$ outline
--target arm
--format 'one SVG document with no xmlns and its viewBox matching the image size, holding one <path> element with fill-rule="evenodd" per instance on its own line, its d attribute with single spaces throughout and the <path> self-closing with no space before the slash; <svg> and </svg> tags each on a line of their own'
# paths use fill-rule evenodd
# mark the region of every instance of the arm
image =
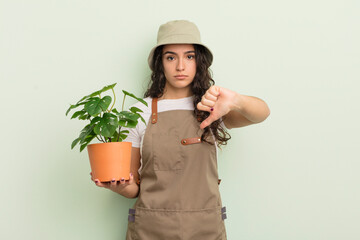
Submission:
<svg viewBox="0 0 360 240">
<path fill-rule="evenodd" d="M 228 129 L 233 128 L 243 127 L 252 124 L 258 123 L 263 121 L 270 115 L 270 111 L 266 103 L 262 100 L 258 98 L 239 94 L 235 92 L 228 89 L 216 86 L 213 86 L 207 90 L 202 99 L 198 104 L 197 107 L 199 110 L 206 111 L 210 112 L 210 116 L 201 123 L 200 127 L 204 128 L 208 126 L 213 122 L 217 120 L 222 117 L 225 125 Z"/>
<path fill-rule="evenodd" d="M 114 180 L 110 183 L 102 183 L 96 179 L 92 179 L 96 184 L 97 186 L 106 188 L 123 196 L 127 198 L 135 198 L 138 196 L 139 190 L 139 186 L 137 182 L 139 178 L 138 170 L 140 166 L 140 148 L 138 148 L 132 147 L 132 148 L 131 156 L 130 177 L 129 181 L 121 180 L 118 182 Z"/>
</svg>

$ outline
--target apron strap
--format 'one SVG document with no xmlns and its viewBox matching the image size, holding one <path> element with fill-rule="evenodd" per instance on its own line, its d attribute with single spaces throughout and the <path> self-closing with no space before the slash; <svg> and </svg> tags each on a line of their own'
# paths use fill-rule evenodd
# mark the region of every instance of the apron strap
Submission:
<svg viewBox="0 0 360 240">
<path fill-rule="evenodd" d="M 152 115 L 151 113 L 152 124 L 155 124 L 157 121 L 157 100 L 158 100 L 157 98 L 153 98 L 152 101 Z"/>
</svg>

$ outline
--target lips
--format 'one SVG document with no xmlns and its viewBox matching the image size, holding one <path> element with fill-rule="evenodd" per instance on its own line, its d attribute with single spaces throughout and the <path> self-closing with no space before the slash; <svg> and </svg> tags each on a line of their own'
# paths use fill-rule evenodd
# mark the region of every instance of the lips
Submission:
<svg viewBox="0 0 360 240">
<path fill-rule="evenodd" d="M 188 77 L 187 75 L 175 75 L 175 78 L 181 80 L 182 80 Z"/>
</svg>

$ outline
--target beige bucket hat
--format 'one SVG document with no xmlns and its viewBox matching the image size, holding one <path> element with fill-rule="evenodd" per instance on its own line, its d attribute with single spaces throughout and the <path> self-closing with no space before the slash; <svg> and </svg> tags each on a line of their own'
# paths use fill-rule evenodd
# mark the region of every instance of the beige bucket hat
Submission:
<svg viewBox="0 0 360 240">
<path fill-rule="evenodd" d="M 171 44 L 196 44 L 201 45 L 206 48 L 206 53 L 211 65 L 213 58 L 213 56 L 210 50 L 201 42 L 200 33 L 196 25 L 190 21 L 184 20 L 174 20 L 176 21 L 171 21 L 161 25 L 159 28 L 157 38 L 157 43 L 155 47 L 153 47 L 149 54 L 148 61 L 150 68 L 152 68 L 152 64 L 154 52 L 156 48 L 162 45 Z"/>
</svg>

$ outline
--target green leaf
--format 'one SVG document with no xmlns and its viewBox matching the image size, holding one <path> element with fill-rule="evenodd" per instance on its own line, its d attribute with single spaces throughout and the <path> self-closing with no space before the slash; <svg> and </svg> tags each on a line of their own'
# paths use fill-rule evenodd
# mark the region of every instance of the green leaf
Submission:
<svg viewBox="0 0 360 240">
<path fill-rule="evenodd" d="M 146 125 L 146 121 L 144 119 L 140 114 L 139 116 L 142 122 Z"/>
<path fill-rule="evenodd" d="M 101 121 L 101 117 L 97 116 L 98 117 L 93 118 L 90 123 L 91 125 L 95 125 L 99 122 Z"/>
<path fill-rule="evenodd" d="M 127 111 L 123 111 L 119 113 L 116 114 L 118 115 L 120 119 L 119 120 L 119 125 L 123 127 L 134 128 L 135 128 L 138 122 L 138 120 L 140 117 L 140 115 L 136 113 L 137 114 Z"/>
<path fill-rule="evenodd" d="M 123 127 L 131 128 L 135 128 L 137 124 L 137 121 L 128 120 L 124 119 L 120 119 L 122 120 L 119 120 L 119 125 Z"/>
<path fill-rule="evenodd" d="M 116 131 L 113 136 L 112 138 L 112 142 L 118 142 L 116 141 L 120 142 L 124 141 L 123 140 L 127 138 L 129 131 L 127 130 L 122 130 L 124 131 L 120 131 L 120 134 L 119 141 L 118 140 L 119 133 Z"/>
<path fill-rule="evenodd" d="M 108 90 L 113 89 L 116 85 L 118 83 L 115 83 L 104 87 L 103 88 L 101 91 L 102 92 L 104 92 Z"/>
<path fill-rule="evenodd" d="M 72 115 L 71 119 L 79 117 L 79 120 L 82 116 L 83 118 L 85 114 L 86 114 L 88 113 L 84 110 L 81 110 L 76 112 Z"/>
<path fill-rule="evenodd" d="M 123 140 L 125 140 L 126 139 L 128 135 L 124 134 L 120 134 L 120 138 Z"/>
<path fill-rule="evenodd" d="M 90 124 L 89 124 L 85 126 L 82 130 L 79 136 L 80 140 L 80 144 L 84 143 L 87 137 L 94 135 L 93 131 L 95 126 Z"/>
<path fill-rule="evenodd" d="M 112 143 L 113 142 L 117 142 L 118 138 L 118 134 L 119 135 L 117 131 L 116 130 L 111 138 Z M 123 140 L 120 138 L 119 141 L 120 142 Z"/>
<path fill-rule="evenodd" d="M 137 100 L 147 106 L 148 106 L 147 102 L 142 99 L 135 96 L 135 95 L 124 90 L 121 91 L 126 95 L 127 95 Z"/>
<path fill-rule="evenodd" d="M 117 120 L 118 120 L 116 115 L 109 113 L 104 113 L 103 117 L 100 120 L 96 125 L 94 129 L 95 134 L 100 134 L 105 137 L 112 137 L 116 130 L 116 129 L 118 126 L 119 125 Z"/>
<path fill-rule="evenodd" d="M 84 144 L 80 146 L 80 152 L 82 152 L 84 148 L 89 144 L 87 143 L 88 144 Z"/>
<path fill-rule="evenodd" d="M 142 122 L 144 122 L 145 126 L 146 124 L 146 123 L 144 119 L 139 113 L 140 111 L 141 113 L 144 112 L 140 109 L 136 107 L 132 107 L 131 106 L 130 111 L 136 114 L 138 114 L 138 115 Z"/>
<path fill-rule="evenodd" d="M 86 96 L 85 96 L 77 102 L 77 105 L 83 103 L 83 101 L 88 99 L 89 97 L 90 99 L 90 95 Z"/>
<path fill-rule="evenodd" d="M 73 109 L 78 107 L 87 103 L 87 101 L 85 102 L 78 103 L 74 105 L 71 105 L 69 109 L 67 110 L 66 115 L 66 117 L 68 113 Z"/>
<path fill-rule="evenodd" d="M 110 104 L 111 104 L 112 99 L 110 96 L 106 96 L 101 99 L 99 97 L 95 97 L 91 98 L 90 99 L 88 103 L 86 103 L 84 108 L 90 115 L 94 117 L 98 115 L 100 113 L 106 111 Z"/>
<path fill-rule="evenodd" d="M 80 138 L 78 138 L 74 140 L 71 145 L 71 149 L 73 149 L 80 140 Z"/>
<path fill-rule="evenodd" d="M 99 96 L 102 93 L 106 91 L 115 87 L 116 83 L 115 84 L 109 85 L 104 87 L 100 90 L 94 92 L 86 96 L 85 96 L 78 101 L 77 104 L 79 104 L 83 101 L 87 99 L 91 98 L 95 96 Z"/>
<path fill-rule="evenodd" d="M 91 116 L 87 114 L 88 115 L 81 116 L 80 115 L 79 120 L 88 120 L 92 117 Z"/>
<path fill-rule="evenodd" d="M 140 113 L 144 112 L 140 109 L 136 107 L 131 107 L 130 110 L 131 112 L 135 113 L 142 112 Z"/>
<path fill-rule="evenodd" d="M 102 93 L 114 88 L 117 83 L 116 83 L 109 85 L 102 88 L 102 89 L 95 92 L 89 95 L 89 97 L 92 97 L 100 95 Z"/>
<path fill-rule="evenodd" d="M 137 121 L 140 115 L 138 114 L 133 113 L 128 111 L 123 111 L 118 114 L 120 118 L 120 119 L 124 119 L 134 121 L 138 122 Z"/>
<path fill-rule="evenodd" d="M 119 113 L 115 107 L 114 109 L 113 107 L 112 112 L 118 115 Z"/>
<path fill-rule="evenodd" d="M 78 143 L 81 145 L 80 148 L 80 153 L 96 136 L 96 135 L 93 130 L 94 129 L 94 125 L 88 124 L 82 130 L 78 138 L 73 141 L 71 147 L 72 150 Z"/>
<path fill-rule="evenodd" d="M 79 106 L 76 105 L 71 105 L 67 111 L 66 112 L 66 117 L 70 111 L 75 108 Z"/>
<path fill-rule="evenodd" d="M 80 152 L 82 152 L 85 147 L 97 136 L 94 134 L 92 135 L 86 136 L 88 137 L 84 140 L 83 144 L 81 144 L 80 148 Z"/>
</svg>

